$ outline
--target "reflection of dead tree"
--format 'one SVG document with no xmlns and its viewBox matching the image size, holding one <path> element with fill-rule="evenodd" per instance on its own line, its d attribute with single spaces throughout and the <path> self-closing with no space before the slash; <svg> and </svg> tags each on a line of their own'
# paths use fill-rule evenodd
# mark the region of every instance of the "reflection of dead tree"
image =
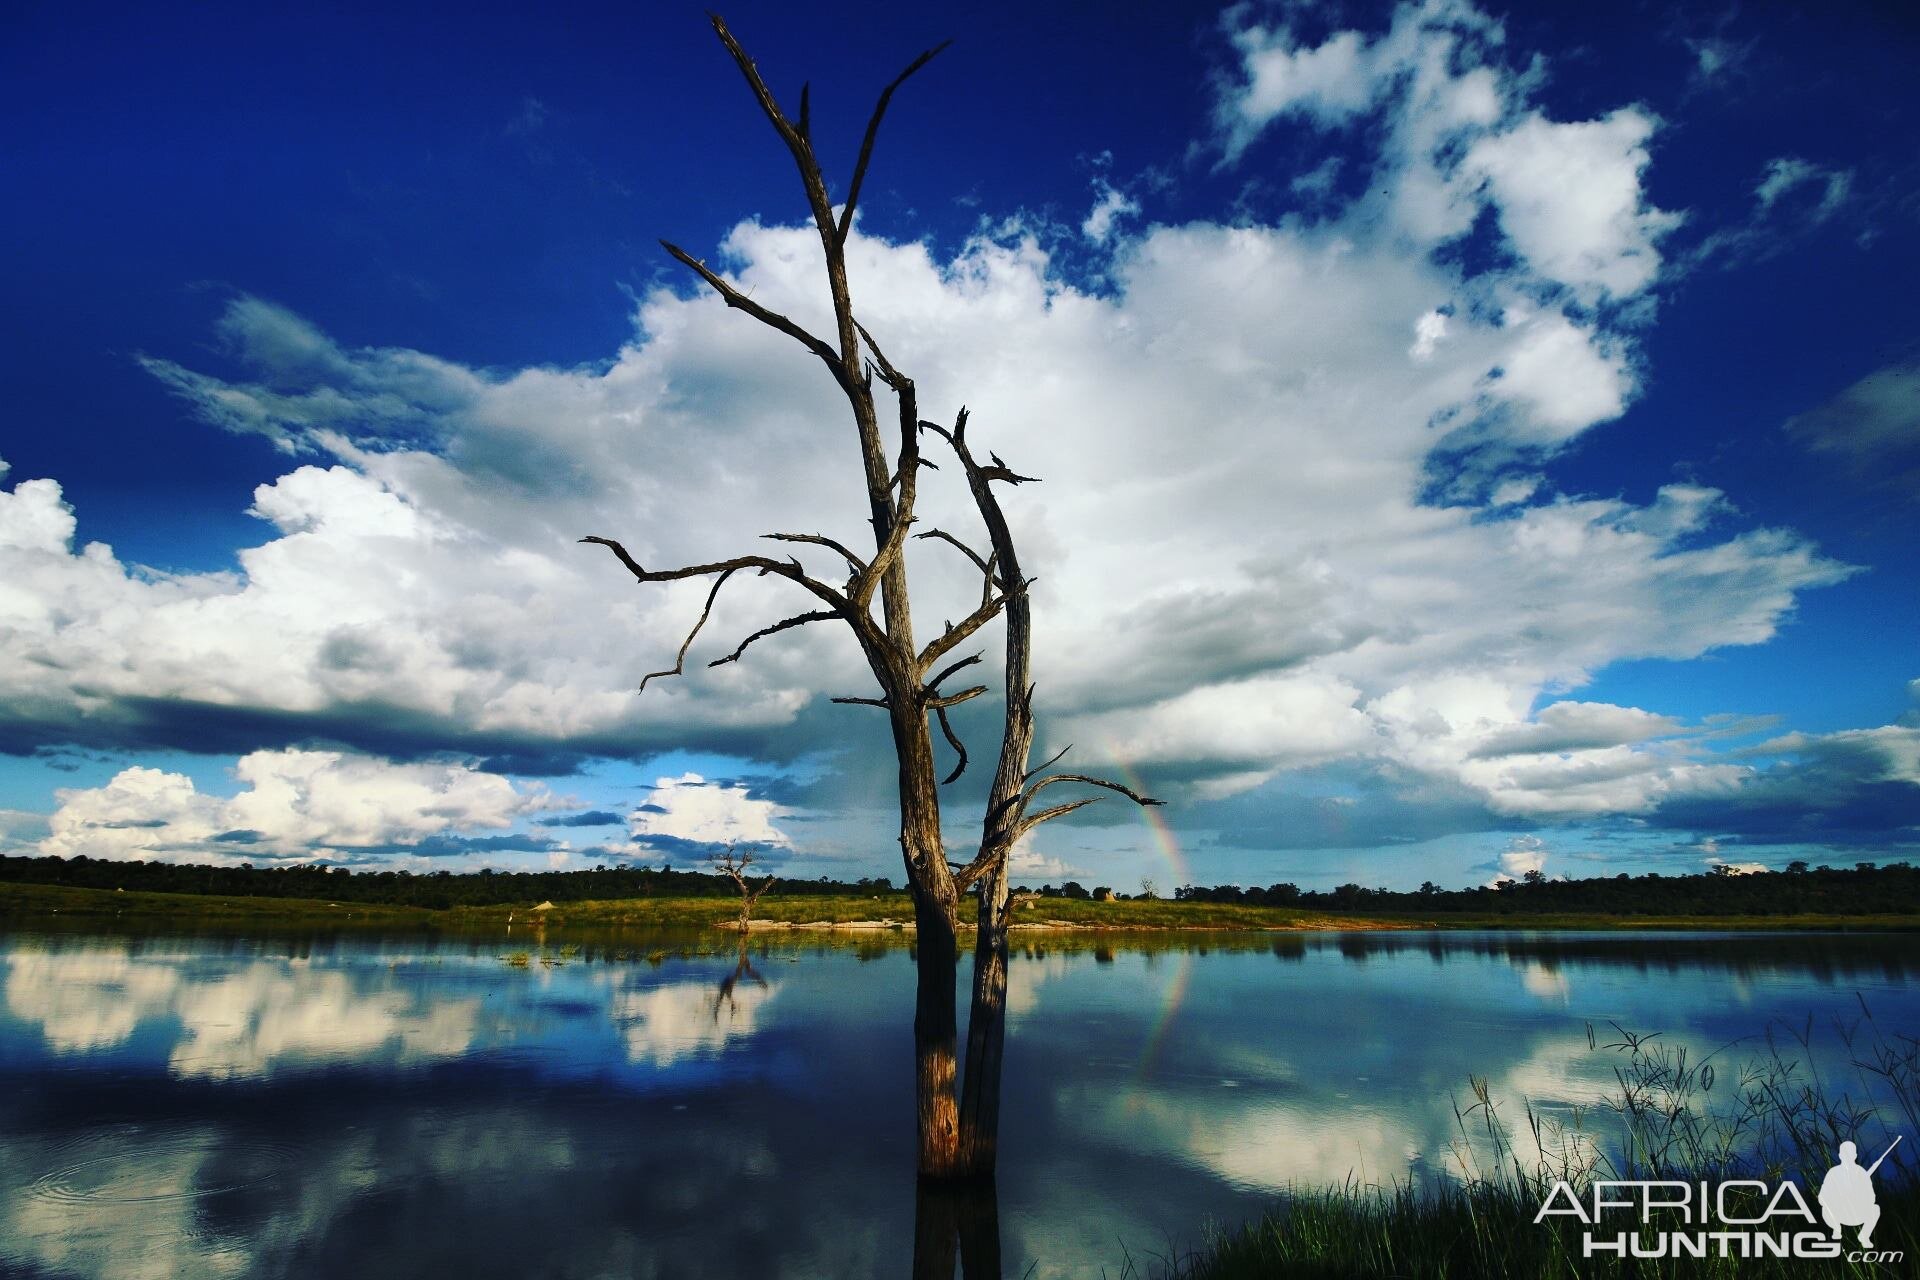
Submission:
<svg viewBox="0 0 1920 1280">
<path fill-rule="evenodd" d="M 712 855 L 709 860 L 715 870 L 731 879 L 741 895 L 741 900 L 737 926 L 744 937 L 750 929 L 753 911 L 760 897 L 777 882 L 777 876 L 767 875 L 757 886 L 752 883 L 749 873 L 757 859 L 750 850 L 738 850 L 735 844 L 729 843 L 723 850 Z"/>
<path fill-rule="evenodd" d="M 737 1009 L 736 990 L 742 979 L 764 990 L 769 986 L 766 980 L 753 966 L 749 955 L 747 935 L 743 932 L 740 940 L 736 966 L 732 973 L 722 979 L 717 991 L 713 1009 L 714 1021 L 718 1022 L 723 1006 L 731 1012 Z"/>
<path fill-rule="evenodd" d="M 957 1253 L 961 1280 L 1002 1280 L 996 1187 L 984 1181 L 928 1183 L 923 1179 L 917 1188 L 915 1234 L 911 1274 L 914 1280 L 953 1280 Z"/>
<path fill-rule="evenodd" d="M 976 458 L 963 408 L 949 427 L 921 419 L 914 381 L 891 363 L 854 313 L 845 250 L 881 122 L 895 91 L 940 51 L 922 53 L 878 97 L 841 204 L 836 210 L 813 145 L 808 91 L 802 88 L 797 115 L 788 115 L 723 20 L 712 18 L 715 30 L 797 169 L 822 250 L 833 328 L 825 338 L 760 303 L 675 244 L 663 246 L 729 306 L 796 342 L 821 363 L 847 400 L 857 440 L 873 546 L 869 555 L 821 533 L 774 532 L 767 539 L 832 555 L 834 571 L 816 575 L 796 557 L 755 553 L 680 567 L 646 568 L 617 541 L 595 535 L 582 540 L 606 546 L 643 585 L 709 578 L 705 603 L 670 667 L 642 680 L 678 676 L 723 587 L 740 573 L 783 580 L 808 597 L 804 610 L 754 631 L 710 667 L 737 662 L 754 643 L 822 621 L 848 628 L 878 685 L 877 693 L 833 699 L 885 712 L 897 760 L 901 847 L 916 912 L 918 982 L 914 1028 L 919 1172 L 934 1179 L 990 1177 L 996 1156 L 1007 976 L 1008 862 L 1014 845 L 1040 825 L 1094 802 L 1098 795 L 1041 805 L 1041 793 L 1060 784 L 1101 788 L 1143 805 L 1159 803 L 1117 782 L 1077 773 L 1048 773 L 1061 756 L 1030 768 L 1034 723 L 1029 589 L 996 488 L 1031 483 L 990 451 Z M 960 777 L 970 759 L 948 716 L 951 708 L 990 693 L 986 683 L 948 692 L 943 682 L 982 660 L 980 652 L 956 658 L 955 652 L 995 619 L 1004 619 L 1004 688 L 999 755 L 975 856 L 952 862 L 942 837 L 939 787 Z M 916 640 L 909 601 L 908 540 L 937 541 L 980 573 L 977 601 L 929 641 Z M 985 539 L 985 551 L 945 528 L 913 531 L 922 468 L 938 468 L 920 452 L 924 433 L 941 440 L 969 493 Z M 957 1034 L 957 931 L 962 895 L 976 898 L 978 926 L 963 1093 Z M 898 416 L 893 441 L 884 437 L 875 379 L 891 393 Z M 936 766 L 932 722 L 957 758 L 945 777 Z"/>
</svg>

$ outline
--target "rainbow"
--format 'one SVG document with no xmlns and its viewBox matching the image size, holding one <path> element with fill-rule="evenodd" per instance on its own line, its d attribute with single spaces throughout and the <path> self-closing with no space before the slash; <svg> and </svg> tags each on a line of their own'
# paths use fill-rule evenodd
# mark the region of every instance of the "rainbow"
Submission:
<svg viewBox="0 0 1920 1280">
<path fill-rule="evenodd" d="M 1174 888 L 1191 882 L 1192 876 L 1191 866 L 1177 837 L 1164 817 L 1161 807 L 1135 806 L 1135 810 L 1141 817 L 1168 866 L 1171 876 L 1168 893 Z M 1110 751 L 1123 782 L 1139 794 L 1150 794 L 1148 786 L 1134 767 Z"/>
<path fill-rule="evenodd" d="M 1189 951 L 1180 951 L 1178 955 L 1175 972 L 1163 991 L 1160 1008 L 1150 1030 L 1134 1072 L 1136 1086 L 1150 1077 L 1189 989 L 1194 959 Z M 1192 882 L 1191 864 L 1160 807 L 1134 806 L 1168 867 L 1171 879 L 1166 892 Z M 1150 790 L 1135 768 L 1110 748 L 1108 754 L 1114 761 L 1122 780 L 1137 793 L 1150 795 Z"/>
</svg>

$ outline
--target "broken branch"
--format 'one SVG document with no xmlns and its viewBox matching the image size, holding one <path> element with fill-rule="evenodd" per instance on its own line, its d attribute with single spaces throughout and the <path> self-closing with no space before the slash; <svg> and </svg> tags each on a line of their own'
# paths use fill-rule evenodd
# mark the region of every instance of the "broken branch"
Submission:
<svg viewBox="0 0 1920 1280">
<path fill-rule="evenodd" d="M 737 662 L 749 646 L 759 640 L 784 631 L 798 628 L 813 622 L 834 620 L 838 615 L 828 611 L 811 611 L 788 618 L 757 631 L 746 637 L 732 653 L 708 663 L 710 668 Z"/>
</svg>

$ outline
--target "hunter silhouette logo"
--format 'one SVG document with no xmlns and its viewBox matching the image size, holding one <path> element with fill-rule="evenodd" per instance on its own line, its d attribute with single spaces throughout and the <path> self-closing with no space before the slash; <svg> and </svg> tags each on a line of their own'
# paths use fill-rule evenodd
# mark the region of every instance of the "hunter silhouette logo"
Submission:
<svg viewBox="0 0 1920 1280">
<path fill-rule="evenodd" d="M 1610 1255 L 1620 1259 L 1749 1258 L 1842 1259 L 1852 1262 L 1894 1263 L 1905 1261 L 1903 1250 L 1876 1250 L 1872 1236 L 1881 1216 L 1872 1178 L 1903 1139 L 1899 1134 L 1876 1161 L 1862 1168 L 1854 1141 L 1839 1144 L 1836 1163 L 1822 1178 L 1814 1201 L 1794 1178 L 1771 1183 L 1755 1179 L 1687 1182 L 1673 1179 L 1595 1180 L 1583 1195 L 1565 1180 L 1555 1180 L 1534 1218 L 1536 1226 L 1552 1218 L 1575 1218 L 1581 1225 L 1580 1251 L 1583 1258 Z M 1843 1241 L 1846 1228 L 1857 1228 L 1857 1246 L 1849 1250 Z"/>
<path fill-rule="evenodd" d="M 1839 1162 L 1824 1177 L 1818 1195 L 1822 1217 L 1837 1241 L 1842 1237 L 1843 1227 L 1858 1227 L 1858 1244 L 1863 1249 L 1872 1249 L 1872 1233 L 1880 1215 L 1872 1180 L 1874 1173 L 1898 1145 L 1903 1135 L 1896 1135 L 1895 1140 L 1873 1165 L 1863 1169 L 1857 1164 L 1857 1147 L 1853 1141 L 1842 1142 L 1838 1150 Z"/>
</svg>

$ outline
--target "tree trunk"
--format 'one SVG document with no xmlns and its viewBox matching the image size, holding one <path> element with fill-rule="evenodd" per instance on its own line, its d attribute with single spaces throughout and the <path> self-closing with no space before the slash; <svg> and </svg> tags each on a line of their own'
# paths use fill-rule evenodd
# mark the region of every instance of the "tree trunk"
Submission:
<svg viewBox="0 0 1920 1280">
<path fill-rule="evenodd" d="M 902 850 L 915 903 L 917 988 L 914 1026 L 918 1170 L 922 1178 L 950 1179 L 963 1174 L 957 1083 L 957 892 L 947 861 L 940 825 L 938 792 L 931 742 L 924 711 L 915 703 L 912 709 L 895 713 L 893 723 L 899 773 Z M 916 695 L 903 691 L 896 704 Z"/>
<path fill-rule="evenodd" d="M 1004 861 L 981 882 L 961 1113 L 963 1160 L 968 1177 L 992 1178 L 997 1161 L 997 1135 L 1006 1026 L 1008 963 L 1009 884 Z"/>
<path fill-rule="evenodd" d="M 964 1175 L 956 1088 L 957 1064 L 957 946 L 952 916 L 944 906 L 916 893 L 917 951 L 917 988 L 914 1030 L 916 1069 L 916 1101 L 918 1144 L 918 1172 L 922 1178 L 949 1179 Z"/>
</svg>

